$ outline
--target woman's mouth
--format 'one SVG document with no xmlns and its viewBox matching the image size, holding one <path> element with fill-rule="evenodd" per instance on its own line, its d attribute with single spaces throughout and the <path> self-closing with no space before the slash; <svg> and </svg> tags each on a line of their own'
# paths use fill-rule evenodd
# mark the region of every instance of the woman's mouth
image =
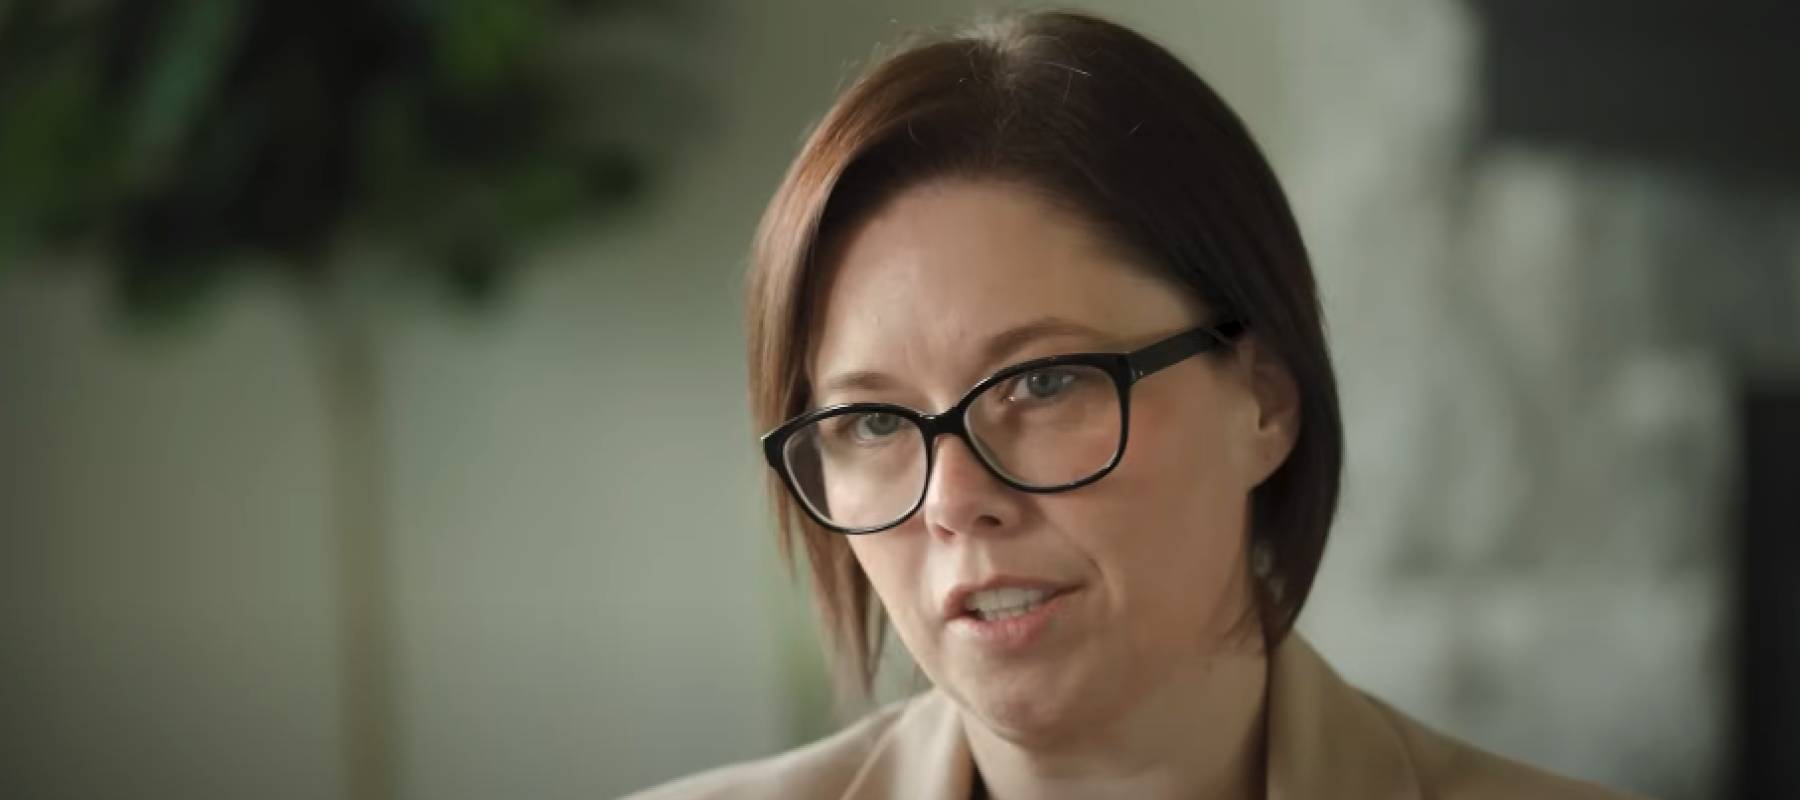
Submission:
<svg viewBox="0 0 1800 800">
<path fill-rule="evenodd" d="M 1022 615 L 1041 605 L 1055 593 L 1049 589 L 1008 587 L 980 591 L 970 594 L 965 601 L 965 612 L 984 621 L 992 622 Z"/>
<path fill-rule="evenodd" d="M 947 627 L 951 634 L 965 639 L 990 652 L 1009 653 L 1021 651 L 1037 641 L 1061 615 L 1074 588 L 1019 587 L 1009 586 L 981 590 L 967 594 L 962 604 L 963 612 L 949 619 Z"/>
</svg>

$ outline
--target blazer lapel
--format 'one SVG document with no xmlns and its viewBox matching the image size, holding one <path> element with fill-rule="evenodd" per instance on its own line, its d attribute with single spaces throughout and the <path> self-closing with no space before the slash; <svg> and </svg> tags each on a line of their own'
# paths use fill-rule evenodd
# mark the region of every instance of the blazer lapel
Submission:
<svg viewBox="0 0 1800 800">
<path fill-rule="evenodd" d="M 1423 795 L 1414 765 L 1397 731 L 1367 697 L 1343 681 L 1300 635 L 1295 632 L 1273 651 L 1268 690 L 1266 797 L 1270 800 L 1307 800 L 1324 797 L 1358 800 L 1369 798 L 1419 800 Z M 973 761 L 953 702 L 940 691 L 929 691 L 912 700 L 875 744 L 843 795 L 843 800 L 886 800 L 897 798 L 928 800 L 966 800 L 971 793 Z"/>
<path fill-rule="evenodd" d="M 893 798 L 928 800 L 968 800 L 972 783 L 972 758 L 953 702 L 941 692 L 932 690 L 913 700 L 877 742 L 843 796 L 843 800 L 889 800 Z"/>
<path fill-rule="evenodd" d="M 1292 633 L 1276 649 L 1271 661 L 1268 695 L 1268 749 L 1266 798 L 1273 800 L 1330 797 L 1354 800 L 1361 798 L 1419 798 L 1423 795 L 1415 768 L 1400 735 L 1368 698 L 1342 680 L 1298 633 Z"/>
</svg>

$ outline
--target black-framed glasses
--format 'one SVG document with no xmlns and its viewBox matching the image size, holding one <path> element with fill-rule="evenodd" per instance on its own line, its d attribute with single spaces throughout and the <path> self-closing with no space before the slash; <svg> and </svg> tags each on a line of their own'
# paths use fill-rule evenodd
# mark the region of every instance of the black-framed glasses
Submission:
<svg viewBox="0 0 1800 800">
<path fill-rule="evenodd" d="M 1068 491 L 1093 483 L 1114 470 L 1123 455 L 1128 436 L 1130 389 L 1134 383 L 1186 358 L 1228 346 L 1245 330 L 1241 323 L 1232 321 L 1185 331 L 1129 353 L 1077 353 L 1035 359 L 1004 368 L 978 382 L 954 405 L 936 416 L 892 403 L 860 402 L 833 405 L 803 414 L 766 433 L 761 439 L 767 461 L 808 514 L 822 526 L 845 535 L 874 533 L 900 525 L 923 505 L 939 436 L 959 436 L 991 474 L 1014 490 L 1042 494 Z"/>
</svg>

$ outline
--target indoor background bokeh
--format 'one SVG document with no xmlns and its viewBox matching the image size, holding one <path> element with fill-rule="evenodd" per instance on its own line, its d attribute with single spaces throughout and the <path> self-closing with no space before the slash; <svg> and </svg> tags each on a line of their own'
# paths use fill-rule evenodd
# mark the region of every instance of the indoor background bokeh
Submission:
<svg viewBox="0 0 1800 800">
<path fill-rule="evenodd" d="M 753 225 L 808 126 L 881 44 L 994 7 L 944 1 L 688 0 L 673 11 L 632 3 L 573 52 L 619 48 L 670 75 L 647 104 L 597 108 L 644 164 L 588 182 L 567 215 L 436 217 L 436 196 L 401 198 L 419 217 L 348 204 L 309 248 L 218 246 L 218 280 L 174 316 L 144 325 L 118 303 L 125 261 L 163 267 L 157 237 L 125 237 L 108 207 L 72 236 L 36 215 L 61 195 L 29 182 L 32 122 L 59 84 L 0 79 L 0 300 L 0 794 L 8 797 L 583 798 L 614 796 L 709 766 L 776 753 L 833 729 L 832 699 L 802 590 L 777 561 L 745 395 L 740 284 Z M 1348 678 L 1411 714 L 1482 746 L 1553 769 L 1659 797 L 1791 796 L 1800 789 L 1800 556 L 1795 491 L 1800 464 L 1800 63 L 1787 4 L 1508 0 L 1122 0 L 1080 3 L 1161 40 L 1218 87 L 1264 144 L 1294 203 L 1321 281 L 1343 398 L 1349 450 L 1341 514 L 1301 627 Z M 0 42 L 27 12 L 99 13 L 113 2 L 0 3 Z M 159 142 L 158 109 L 186 95 L 145 89 L 127 140 Z M 564 85 L 602 84 L 614 63 L 550 62 Z M 494 172 L 445 177 L 443 199 L 487 196 Z M 563 144 L 588 131 L 578 114 L 545 134 Z M 476 44 L 517 19 L 473 16 Z M 365 159 L 351 176 L 362 187 L 393 177 Z M 159 18 L 198 18 L 218 3 L 188 2 Z M 918 685 L 897 659 L 884 692 Z"/>
</svg>

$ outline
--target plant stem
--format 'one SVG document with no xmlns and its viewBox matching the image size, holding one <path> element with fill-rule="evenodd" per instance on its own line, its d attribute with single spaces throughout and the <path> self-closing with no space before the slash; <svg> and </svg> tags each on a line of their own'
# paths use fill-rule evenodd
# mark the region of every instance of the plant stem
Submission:
<svg viewBox="0 0 1800 800">
<path fill-rule="evenodd" d="M 319 387 L 323 395 L 329 451 L 328 502 L 339 584 L 338 631 L 341 737 L 346 770 L 346 796 L 352 800 L 388 800 L 396 796 L 393 606 L 387 529 L 388 496 L 385 470 L 387 463 L 374 321 L 367 301 L 341 273 L 305 287 Z"/>
</svg>

